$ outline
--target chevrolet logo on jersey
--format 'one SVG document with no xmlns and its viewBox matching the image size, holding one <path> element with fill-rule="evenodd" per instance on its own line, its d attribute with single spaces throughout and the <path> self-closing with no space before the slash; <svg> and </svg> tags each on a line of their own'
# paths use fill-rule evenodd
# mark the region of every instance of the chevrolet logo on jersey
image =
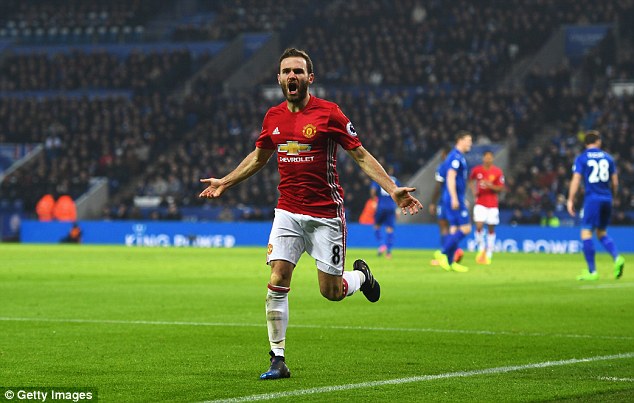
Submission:
<svg viewBox="0 0 634 403">
<path fill-rule="evenodd" d="M 293 156 L 298 155 L 302 152 L 306 152 L 311 150 L 311 144 L 302 144 L 296 141 L 287 141 L 287 144 L 279 144 L 277 149 L 278 153 L 285 153 L 289 156 Z"/>
</svg>

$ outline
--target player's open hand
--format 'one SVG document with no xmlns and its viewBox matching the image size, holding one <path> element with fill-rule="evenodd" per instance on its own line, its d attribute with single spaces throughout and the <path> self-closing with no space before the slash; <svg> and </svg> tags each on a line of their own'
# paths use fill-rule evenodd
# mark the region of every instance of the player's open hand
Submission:
<svg viewBox="0 0 634 403">
<path fill-rule="evenodd" d="M 414 192 L 417 189 L 410 187 L 399 187 L 395 189 L 393 194 L 393 198 L 401 210 L 404 215 L 411 214 L 416 214 L 419 210 L 423 208 L 421 202 L 411 195 L 410 192 Z"/>
<path fill-rule="evenodd" d="M 204 179 L 200 179 L 200 182 L 205 183 L 209 186 L 200 193 L 199 197 L 211 199 L 220 197 L 224 192 L 226 188 L 221 182 L 221 180 L 216 178 L 208 178 Z"/>
<path fill-rule="evenodd" d="M 571 200 L 567 200 L 567 210 L 569 214 L 573 217 L 577 216 L 576 215 L 576 212 L 574 206 L 574 202 Z"/>
</svg>

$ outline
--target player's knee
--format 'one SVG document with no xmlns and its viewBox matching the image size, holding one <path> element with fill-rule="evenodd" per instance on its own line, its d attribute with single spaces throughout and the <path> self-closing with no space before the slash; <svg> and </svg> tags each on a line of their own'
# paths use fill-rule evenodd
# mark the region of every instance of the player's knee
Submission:
<svg viewBox="0 0 634 403">
<path fill-rule="evenodd" d="M 290 280 L 291 276 L 287 273 L 282 271 L 272 271 L 270 277 L 270 284 L 279 286 L 283 286 L 288 287 L 290 284 Z"/>
</svg>

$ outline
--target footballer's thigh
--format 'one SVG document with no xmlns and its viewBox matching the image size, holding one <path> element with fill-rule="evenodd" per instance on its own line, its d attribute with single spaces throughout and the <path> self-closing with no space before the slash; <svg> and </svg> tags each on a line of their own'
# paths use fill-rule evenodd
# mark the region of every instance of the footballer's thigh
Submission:
<svg viewBox="0 0 634 403">
<path fill-rule="evenodd" d="M 275 214 L 269 238 L 267 257 L 267 264 L 271 265 L 272 273 L 276 269 L 282 270 L 288 266 L 278 261 L 286 262 L 295 267 L 305 249 L 305 244 L 302 225 L 299 216 L 280 209 L 275 209 Z"/>
<path fill-rule="evenodd" d="M 342 276 L 344 269 L 346 251 L 345 242 L 345 233 L 346 235 L 345 223 L 339 218 L 312 218 L 306 225 L 304 234 L 307 253 L 315 259 L 317 268 L 322 272 L 335 276 Z"/>
</svg>

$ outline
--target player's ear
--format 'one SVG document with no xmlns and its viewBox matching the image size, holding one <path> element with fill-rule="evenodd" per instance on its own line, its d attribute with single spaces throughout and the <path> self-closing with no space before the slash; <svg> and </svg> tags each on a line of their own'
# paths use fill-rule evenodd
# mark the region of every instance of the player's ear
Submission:
<svg viewBox="0 0 634 403">
<path fill-rule="evenodd" d="M 281 85 L 281 80 L 280 75 L 278 72 L 277 77 L 278 85 Z"/>
<path fill-rule="evenodd" d="M 314 73 L 310 73 L 308 77 L 308 81 L 310 85 L 311 84 L 314 82 L 314 77 L 315 79 Z"/>
</svg>

